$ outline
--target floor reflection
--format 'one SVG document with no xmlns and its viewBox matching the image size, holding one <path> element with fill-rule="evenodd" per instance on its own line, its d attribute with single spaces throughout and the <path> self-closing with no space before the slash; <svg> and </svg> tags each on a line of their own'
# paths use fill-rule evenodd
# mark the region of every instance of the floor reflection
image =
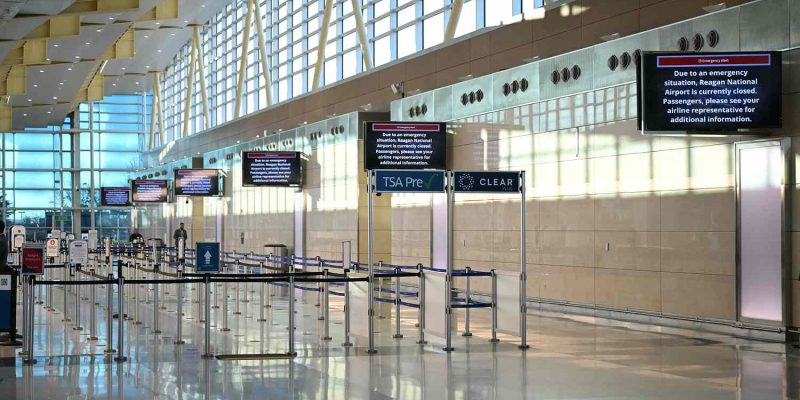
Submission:
<svg viewBox="0 0 800 400">
<path fill-rule="evenodd" d="M 800 365 L 796 348 L 699 333 L 692 337 L 665 334 L 652 331 L 594 325 L 567 318 L 532 315 L 528 318 L 530 351 L 519 351 L 513 338 L 500 335 L 501 343 L 489 343 L 490 313 L 473 310 L 471 325 L 474 337 L 454 336 L 455 352 L 445 353 L 436 339 L 424 347 L 417 346 L 416 310 L 404 309 L 401 316 L 403 339 L 391 339 L 393 318 L 378 319 L 378 355 L 366 355 L 364 340 L 356 338 L 356 347 L 344 348 L 342 301 L 338 298 L 331 299 L 331 341 L 320 340 L 324 322 L 319 320 L 315 294 L 298 293 L 295 337 L 298 358 L 224 361 L 202 358 L 203 325 L 199 323 L 196 294 L 187 286 L 183 332 L 184 345 L 174 345 L 177 320 L 175 293 L 162 293 L 159 315 L 161 335 L 154 335 L 153 298 L 151 288 L 142 287 L 128 295 L 128 314 L 142 323 L 124 322 L 125 345 L 121 351 L 130 361 L 119 364 L 103 353 L 107 346 L 106 310 L 97 305 L 97 341 L 88 341 L 91 304 L 81 301 L 81 318 L 87 329 L 76 331 L 63 318 L 63 289 L 53 289 L 53 312 L 36 307 L 34 354 L 38 362 L 33 366 L 23 365 L 12 347 L 0 347 L 0 399 L 460 399 L 670 398 L 675 399 L 750 399 L 797 398 L 800 394 Z M 257 292 L 248 293 L 249 302 L 239 302 L 240 315 L 234 315 L 236 287 L 217 287 L 219 308 L 212 310 L 212 349 L 218 354 L 280 353 L 288 351 L 288 309 L 285 295 L 270 296 L 272 307 L 263 309 L 266 321 L 258 321 L 261 311 Z M 227 326 L 222 317 L 222 293 L 229 295 Z M 98 304 L 105 304 L 105 291 L 97 290 Z M 74 296 L 69 294 L 68 307 L 74 307 Z M 118 321 L 111 326 L 115 337 Z"/>
</svg>

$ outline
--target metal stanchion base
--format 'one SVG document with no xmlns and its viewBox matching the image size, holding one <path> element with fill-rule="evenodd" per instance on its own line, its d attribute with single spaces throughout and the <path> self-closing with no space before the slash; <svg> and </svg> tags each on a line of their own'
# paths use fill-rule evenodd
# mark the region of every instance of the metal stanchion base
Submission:
<svg viewBox="0 0 800 400">
<path fill-rule="evenodd" d="M 242 313 L 240 312 L 234 312 L 231 314 L 236 315 L 242 315 Z"/>
<path fill-rule="evenodd" d="M 460 336 L 466 337 L 470 337 L 474 335 L 470 332 L 465 332 Z"/>
<path fill-rule="evenodd" d="M 230 328 L 221 328 L 220 331 L 227 332 L 231 330 Z"/>
<path fill-rule="evenodd" d="M 369 349 L 365 351 L 367 352 L 365 353 L 370 354 L 377 354 L 378 351 L 375 349 Z"/>
<path fill-rule="evenodd" d="M 97 341 L 98 339 L 98 337 L 90 336 L 92 337 L 90 337 L 86 340 L 93 341 Z"/>
<path fill-rule="evenodd" d="M 329 341 L 333 339 L 330 337 L 323 337 L 322 340 L 325 341 Z"/>
<path fill-rule="evenodd" d="M 530 346 L 528 345 L 517 345 L 518 349 L 522 350 L 526 350 L 530 349 Z"/>
<path fill-rule="evenodd" d="M 84 329 L 82 328 L 84 327 L 78 326 L 71 328 L 76 331 L 80 331 Z"/>
<path fill-rule="evenodd" d="M 22 362 L 24 364 L 36 364 L 37 362 L 37 360 L 35 359 L 23 359 Z"/>
<path fill-rule="evenodd" d="M 270 308 L 273 306 L 269 305 L 265 305 L 262 307 L 266 308 Z"/>
<path fill-rule="evenodd" d="M 343 342 L 341 345 L 341 346 L 346 347 L 352 347 L 353 345 L 353 343 L 349 342 Z"/>
<path fill-rule="evenodd" d="M 178 345 L 181 344 L 185 344 L 185 341 L 181 340 L 177 340 L 172 343 Z"/>
<path fill-rule="evenodd" d="M 127 357 L 123 356 L 118 356 L 120 357 L 114 357 L 114 359 L 113 360 L 118 363 L 126 362 L 127 361 Z"/>
<path fill-rule="evenodd" d="M 66 319 L 63 319 L 60 321 L 65 322 L 71 322 L 72 320 L 68 318 L 64 318 Z"/>
<path fill-rule="evenodd" d="M 25 351 L 23 350 L 19 352 L 18 351 L 17 355 L 21 357 L 25 357 L 29 354 Z"/>
<path fill-rule="evenodd" d="M 133 321 L 132 319 L 131 323 L 134 325 L 140 325 L 143 323 L 140 321 Z"/>
<path fill-rule="evenodd" d="M 116 350 L 114 349 L 107 349 L 102 352 L 105 354 L 111 354 L 116 353 Z"/>
<path fill-rule="evenodd" d="M 420 340 L 416 341 L 416 344 L 423 345 L 429 344 L 428 343 L 428 342 L 424 340 Z"/>
<path fill-rule="evenodd" d="M 13 341 L 7 341 L 0 343 L 0 346 L 7 346 L 12 347 L 10 346 L 17 347 L 22 346 L 23 343 L 20 341 L 15 340 Z"/>
<path fill-rule="evenodd" d="M 247 300 L 241 300 L 242 303 L 248 303 L 251 301 Z"/>
<path fill-rule="evenodd" d="M 405 337 L 401 334 L 394 334 L 392 337 L 396 339 L 402 338 Z"/>
<path fill-rule="evenodd" d="M 492 343 L 496 343 L 500 342 L 500 340 L 496 338 L 492 339 L 491 339 L 488 341 Z"/>
<path fill-rule="evenodd" d="M 165 310 L 168 308 L 164 306 L 161 306 L 160 308 L 161 310 Z"/>
<path fill-rule="evenodd" d="M 322 316 L 321 316 L 317 318 L 317 320 L 322 321 L 324 321 L 325 318 Z"/>
<path fill-rule="evenodd" d="M 266 319 L 260 318 L 256 320 L 259 322 L 265 322 L 268 320 Z"/>
<path fill-rule="evenodd" d="M 152 333 L 157 335 L 162 333 L 162 331 L 160 330 L 156 330 L 152 332 Z"/>
<path fill-rule="evenodd" d="M 445 347 L 441 349 L 446 352 L 451 352 L 455 350 L 453 347 Z"/>
<path fill-rule="evenodd" d="M 201 357 L 205 359 L 214 358 L 215 356 L 215 355 L 210 353 L 208 354 L 202 354 Z"/>
<path fill-rule="evenodd" d="M 219 309 L 219 306 L 213 306 L 210 308 L 215 309 Z"/>
</svg>

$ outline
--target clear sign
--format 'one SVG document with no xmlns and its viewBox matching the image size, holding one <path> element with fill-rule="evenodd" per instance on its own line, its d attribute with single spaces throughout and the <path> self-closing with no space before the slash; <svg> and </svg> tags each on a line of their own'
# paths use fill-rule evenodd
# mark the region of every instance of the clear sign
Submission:
<svg viewBox="0 0 800 400">
<path fill-rule="evenodd" d="M 302 164 L 301 153 L 297 152 L 279 152 L 247 151 L 242 153 L 242 186 L 300 186 L 302 183 Z"/>
<path fill-rule="evenodd" d="M 220 271 L 220 244 L 217 242 L 196 242 L 195 258 L 196 273 L 216 273 Z"/>
<path fill-rule="evenodd" d="M 49 258 L 53 258 L 58 257 L 59 253 L 59 239 L 52 239 L 52 238 L 47 240 L 46 245 L 46 256 Z"/>
<path fill-rule="evenodd" d="M 43 274 L 44 268 L 44 248 L 40 245 L 27 245 L 22 248 L 22 259 L 21 263 L 22 267 L 22 274 L 27 275 L 39 275 Z"/>
<path fill-rule="evenodd" d="M 220 171 L 216 169 L 175 169 L 175 180 L 174 191 L 176 196 L 207 196 L 212 197 L 221 196 L 221 184 Z"/>
<path fill-rule="evenodd" d="M 677 53 L 645 52 L 638 71 L 639 97 L 639 122 L 643 132 L 652 131 L 723 131 L 735 131 L 741 129 L 776 128 L 781 126 L 782 73 L 781 52 L 711 53 Z"/>
<path fill-rule="evenodd" d="M 520 172 L 516 171 L 456 171 L 453 173 L 454 181 L 454 192 L 489 193 L 520 193 Z"/>
<path fill-rule="evenodd" d="M 442 170 L 446 169 L 446 123 L 408 123 L 386 122 L 366 122 L 364 144 L 365 154 L 365 170 L 392 169 L 427 169 Z"/>
<path fill-rule="evenodd" d="M 88 245 L 86 241 L 80 240 L 74 240 L 69 245 L 69 255 L 70 263 L 74 265 L 88 265 Z"/>
<path fill-rule="evenodd" d="M 397 193 L 407 192 L 406 193 L 445 192 L 445 171 L 411 170 L 377 170 L 375 173 L 375 186 L 376 192 Z"/>
</svg>

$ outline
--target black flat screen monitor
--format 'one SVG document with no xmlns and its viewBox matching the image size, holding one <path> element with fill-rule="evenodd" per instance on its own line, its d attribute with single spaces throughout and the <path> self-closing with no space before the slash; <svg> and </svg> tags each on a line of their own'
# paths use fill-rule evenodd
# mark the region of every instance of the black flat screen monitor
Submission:
<svg viewBox="0 0 800 400">
<path fill-rule="evenodd" d="M 302 186 L 302 158 L 300 152 L 260 151 L 246 151 L 242 153 L 242 186 L 274 186 L 281 187 Z"/>
</svg>

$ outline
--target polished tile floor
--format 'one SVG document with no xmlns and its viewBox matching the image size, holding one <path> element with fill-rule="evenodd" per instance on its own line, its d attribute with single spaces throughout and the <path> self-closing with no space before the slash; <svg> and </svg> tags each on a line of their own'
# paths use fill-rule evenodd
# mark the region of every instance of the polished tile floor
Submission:
<svg viewBox="0 0 800 400">
<path fill-rule="evenodd" d="M 81 319 L 84 330 L 73 330 L 74 322 L 64 322 L 64 288 L 54 287 L 50 299 L 55 310 L 45 310 L 44 305 L 36 305 L 34 366 L 23 365 L 14 347 L 0 347 L 0 399 L 420 399 L 779 399 L 800 397 L 800 360 L 794 347 L 702 333 L 686 336 L 664 334 L 645 326 L 617 327 L 594 325 L 575 318 L 563 318 L 531 314 L 527 320 L 531 350 L 518 351 L 514 338 L 502 336 L 500 344 L 488 343 L 490 314 L 482 309 L 472 311 L 472 337 L 454 336 L 456 351 L 445 354 L 438 343 L 417 346 L 416 310 L 405 308 L 401 314 L 402 339 L 393 339 L 392 317 L 378 320 L 377 355 L 367 355 L 363 338 L 352 348 L 344 348 L 342 298 L 331 298 L 330 341 L 320 340 L 323 322 L 319 320 L 315 293 L 298 291 L 295 341 L 298 355 L 295 359 L 222 360 L 202 358 L 203 326 L 197 321 L 198 305 L 192 302 L 197 292 L 187 287 L 183 331 L 186 344 L 174 345 L 176 326 L 175 287 L 162 289 L 159 317 L 161 334 L 153 334 L 153 288 L 138 287 L 138 295 L 126 285 L 128 316 L 135 320 L 137 303 L 139 324 L 124 322 L 125 354 L 129 361 L 120 364 L 103 355 L 106 343 L 105 287 L 97 287 L 97 341 L 89 341 L 90 301 L 81 300 Z M 267 321 L 259 322 L 258 291 L 240 290 L 240 309 L 236 315 L 236 290 L 232 284 L 215 292 L 227 294 L 229 331 L 222 331 L 222 295 L 217 295 L 218 309 L 213 309 L 212 340 L 215 354 L 279 353 L 288 351 L 288 301 L 284 295 L 270 296 L 273 307 L 264 309 Z M 67 293 L 69 316 L 74 319 L 74 293 Z M 91 291 L 85 288 L 81 297 L 89 298 Z M 113 327 L 116 348 L 116 322 Z"/>
</svg>

